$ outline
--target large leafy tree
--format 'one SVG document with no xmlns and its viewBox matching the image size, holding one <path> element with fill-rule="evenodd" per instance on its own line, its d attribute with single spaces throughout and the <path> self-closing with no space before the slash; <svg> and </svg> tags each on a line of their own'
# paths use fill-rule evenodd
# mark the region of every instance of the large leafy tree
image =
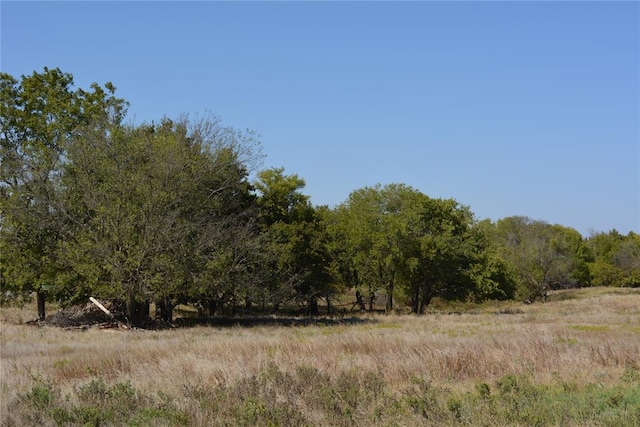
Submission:
<svg viewBox="0 0 640 427">
<path fill-rule="evenodd" d="M 398 277 L 412 260 L 407 251 L 407 245 L 411 243 L 408 239 L 411 231 L 410 223 L 417 223 L 419 202 L 420 194 L 411 188 L 403 185 L 392 184 L 387 186 L 366 187 L 352 192 L 346 201 L 337 207 L 338 223 L 337 233 L 339 238 L 343 239 L 343 246 L 346 252 L 342 258 L 344 264 L 342 268 L 345 280 L 356 288 L 358 292 L 369 296 L 369 308 L 372 309 L 375 294 L 382 290 L 386 293 L 386 311 L 393 310 L 393 296 Z"/>
<path fill-rule="evenodd" d="M 527 217 L 516 216 L 505 218 L 497 221 L 492 237 L 500 249 L 501 255 L 513 268 L 516 273 L 519 288 L 518 293 L 523 299 L 532 301 L 538 298 L 545 298 L 546 294 L 549 289 L 581 286 L 589 283 L 587 264 L 590 255 L 580 234 L 573 229 L 557 225 L 552 225 L 543 221 L 533 220 Z"/>
<path fill-rule="evenodd" d="M 627 286 L 640 287 L 640 235 L 632 232 L 625 236 L 614 230 L 607 233 L 595 233 L 588 238 L 586 244 L 591 252 L 593 258 L 589 260 L 588 266 L 593 286 Z"/>
<path fill-rule="evenodd" d="M 447 298 L 462 298 L 474 293 L 480 285 L 493 289 L 497 286 L 496 282 L 490 283 L 490 277 L 498 278 L 496 274 L 491 275 L 485 271 L 482 256 L 485 246 L 480 233 L 473 228 L 473 216 L 469 209 L 452 200 L 433 199 L 408 186 L 400 184 L 392 184 L 383 186 L 368 187 L 352 192 L 347 201 L 337 208 L 337 222 L 333 227 L 337 240 L 342 240 L 344 249 L 338 251 L 343 279 L 361 291 L 371 295 L 380 290 L 384 290 L 386 297 L 386 312 L 393 310 L 393 299 L 398 285 L 410 297 L 412 312 L 422 312 L 435 296 Z"/>
<path fill-rule="evenodd" d="M 77 128 L 101 121 L 119 122 L 123 119 L 126 109 L 126 102 L 114 96 L 115 88 L 110 82 L 103 87 L 94 83 L 89 90 L 75 89 L 72 76 L 57 69 L 46 69 L 40 73 L 36 72 L 19 80 L 6 73 L 0 73 L 0 266 L 5 288 L 15 293 L 36 291 L 38 301 L 38 315 L 41 320 L 45 317 L 45 294 L 57 294 L 56 279 L 63 266 L 57 258 L 57 250 L 65 231 L 63 224 L 67 221 L 64 208 L 60 203 L 61 193 L 60 179 L 63 166 L 68 160 L 66 150 L 68 140 Z"/>
<path fill-rule="evenodd" d="M 452 199 L 433 199 L 425 196 L 422 202 L 415 242 L 415 261 L 407 272 L 405 287 L 411 297 L 411 305 L 413 313 L 422 313 L 434 297 L 449 299 L 480 298 L 502 298 L 510 296 L 509 278 L 503 265 L 492 256 L 482 230 L 475 226 L 472 211 Z"/>
<path fill-rule="evenodd" d="M 266 270 L 272 273 L 264 282 L 264 295 L 276 308 L 281 302 L 294 301 L 302 305 L 306 305 L 310 313 L 314 314 L 318 312 L 318 297 L 327 297 L 331 285 L 330 262 L 326 231 L 321 213 L 310 204 L 309 197 L 299 191 L 305 186 L 304 180 L 295 175 L 285 175 L 283 168 L 273 168 L 259 172 L 255 186 L 258 194 L 259 219 L 263 235 L 266 253 L 264 260 Z"/>
<path fill-rule="evenodd" d="M 207 299 L 228 289 L 229 282 L 248 268 L 243 263 L 241 235 L 249 243 L 252 204 L 251 187 L 247 180 L 247 171 L 241 160 L 246 148 L 254 143 L 251 136 L 220 127 L 217 121 L 191 124 L 185 119 L 180 121 L 163 120 L 159 125 L 145 125 L 138 127 L 88 127 L 74 135 L 80 143 L 71 144 L 68 152 L 69 160 L 64 177 L 66 203 L 75 226 L 73 237 L 65 245 L 66 260 L 78 276 L 74 282 L 84 284 L 77 292 L 90 291 L 104 297 L 127 300 L 130 322 L 140 324 L 148 314 L 148 300 L 155 300 L 167 320 L 171 320 L 171 309 L 176 303 Z"/>
</svg>

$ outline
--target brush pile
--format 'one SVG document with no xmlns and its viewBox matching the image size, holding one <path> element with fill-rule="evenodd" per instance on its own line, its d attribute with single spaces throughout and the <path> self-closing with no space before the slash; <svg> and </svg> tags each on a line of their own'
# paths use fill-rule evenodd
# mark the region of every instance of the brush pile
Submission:
<svg viewBox="0 0 640 427">
<path fill-rule="evenodd" d="M 126 322 L 124 307 L 118 305 L 111 302 L 106 302 L 102 304 L 113 314 L 112 318 L 91 302 L 81 305 L 76 305 L 67 307 L 49 316 L 43 322 L 32 322 L 44 326 L 53 326 L 71 329 L 83 329 L 91 327 L 110 328 L 119 328 L 124 326 Z"/>
</svg>

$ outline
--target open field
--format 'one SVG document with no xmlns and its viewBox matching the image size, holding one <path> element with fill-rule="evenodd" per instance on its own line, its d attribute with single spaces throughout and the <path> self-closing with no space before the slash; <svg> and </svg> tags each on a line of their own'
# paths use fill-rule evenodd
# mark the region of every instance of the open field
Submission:
<svg viewBox="0 0 640 427">
<path fill-rule="evenodd" d="M 462 309 L 441 306 L 442 311 L 422 316 L 349 316 L 306 326 L 196 327 L 157 331 L 74 330 L 19 324 L 34 317 L 34 308 L 0 308 L 1 381 L 0 412 L 1 425 L 321 425 L 576 425 L 640 426 L 640 289 L 596 288 L 555 292 L 546 304 L 492 303 Z"/>
</svg>

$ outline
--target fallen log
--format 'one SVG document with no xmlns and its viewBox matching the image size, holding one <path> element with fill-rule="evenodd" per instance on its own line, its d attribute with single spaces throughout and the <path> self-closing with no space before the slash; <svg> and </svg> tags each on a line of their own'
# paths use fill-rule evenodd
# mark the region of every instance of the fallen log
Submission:
<svg viewBox="0 0 640 427">
<path fill-rule="evenodd" d="M 98 301 L 93 297 L 91 297 L 88 299 L 105 313 L 112 318 L 114 317 L 114 315 Z"/>
</svg>

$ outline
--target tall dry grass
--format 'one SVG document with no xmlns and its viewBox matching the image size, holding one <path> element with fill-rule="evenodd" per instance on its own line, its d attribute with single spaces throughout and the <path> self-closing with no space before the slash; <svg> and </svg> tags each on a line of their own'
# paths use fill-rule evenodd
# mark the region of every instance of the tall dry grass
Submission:
<svg viewBox="0 0 640 427">
<path fill-rule="evenodd" d="M 626 369 L 640 369 L 640 291 L 628 289 L 588 289 L 555 293 L 546 304 L 523 305 L 515 303 L 486 304 L 459 314 L 432 313 L 424 316 L 381 316 L 349 317 L 335 326 L 280 327 L 271 326 L 241 327 L 198 327 L 157 331 L 140 330 L 126 331 L 91 329 L 83 331 L 20 324 L 29 316 L 24 310 L 4 308 L 0 310 L 0 376 L 0 414 L 8 413 L 10 404 L 33 387 L 34 379 L 41 379 L 56 385 L 64 395 L 78 389 L 79 385 L 97 377 L 109 382 L 129 381 L 139 390 L 154 393 L 160 391 L 170 396 L 183 396 L 187 388 L 226 386 L 257 375 L 274 366 L 282 373 L 296 374 L 301 367 L 314 369 L 333 381 L 350 374 L 374 374 L 383 380 L 390 393 L 400 393 L 417 378 L 426 379 L 436 386 L 466 392 L 481 382 L 493 384 L 508 374 L 529 376 L 536 384 L 559 383 L 616 385 Z"/>
</svg>

